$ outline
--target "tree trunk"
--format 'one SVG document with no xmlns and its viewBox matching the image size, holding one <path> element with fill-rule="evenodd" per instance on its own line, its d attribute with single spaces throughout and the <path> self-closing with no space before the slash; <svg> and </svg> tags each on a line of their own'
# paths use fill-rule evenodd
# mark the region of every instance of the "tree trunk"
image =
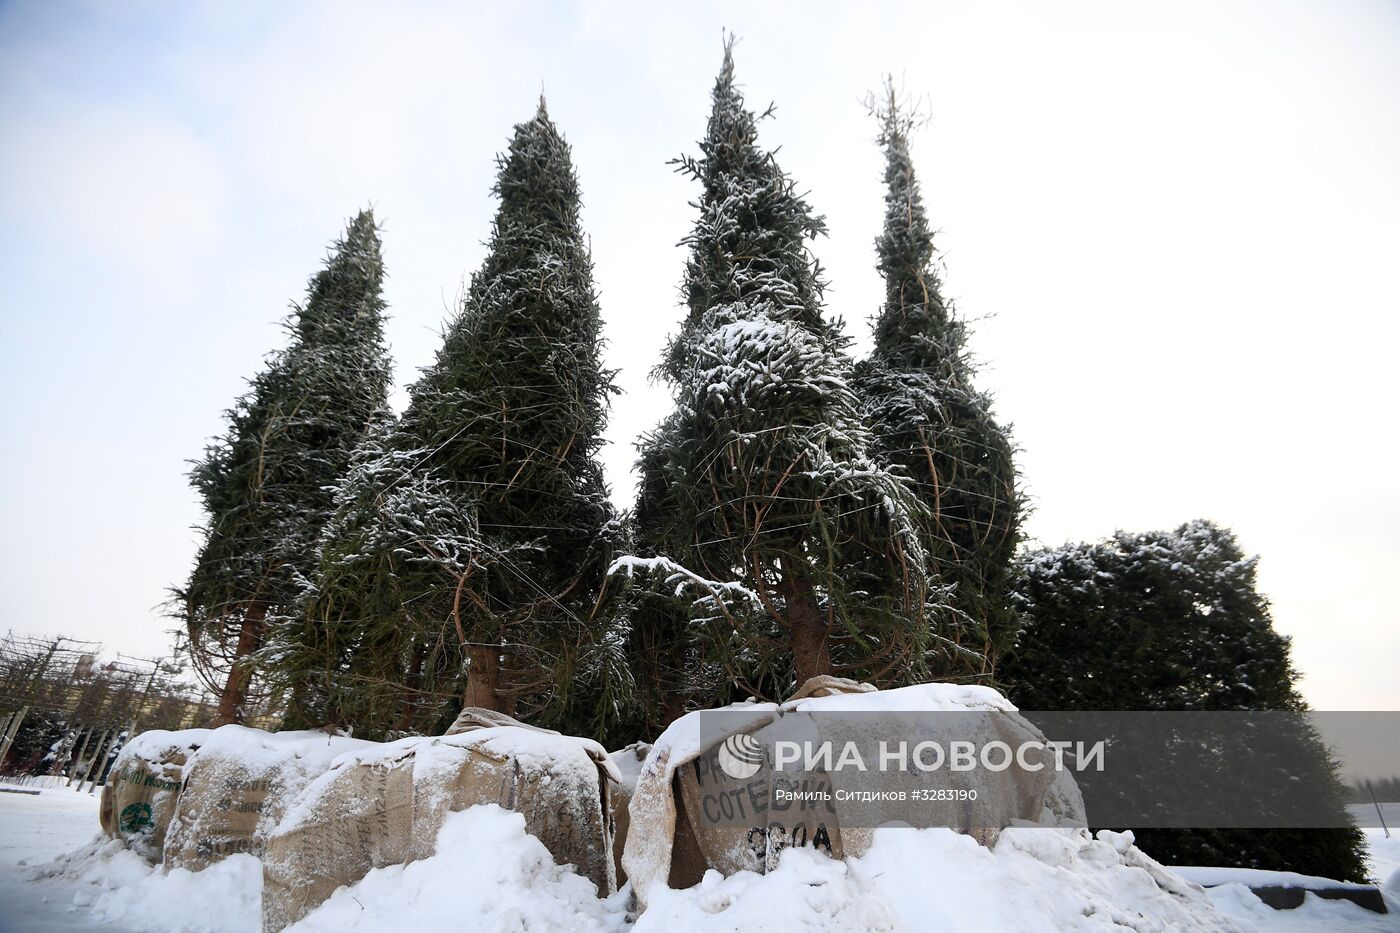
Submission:
<svg viewBox="0 0 1400 933">
<path fill-rule="evenodd" d="M 419 699 L 418 691 L 422 682 L 422 674 L 426 653 L 426 646 L 420 643 L 415 647 L 412 660 L 406 681 L 406 685 L 409 689 L 405 699 L 400 719 L 396 726 L 396 731 L 406 733 L 411 731 L 418 711 Z"/>
<path fill-rule="evenodd" d="M 215 718 L 215 726 L 242 722 L 252 670 L 243 661 L 261 646 L 265 625 L 266 607 L 261 603 L 253 603 L 246 609 L 236 649 L 234 662 L 221 695 Z"/>
<path fill-rule="evenodd" d="M 829 639 L 829 631 L 825 614 L 814 598 L 813 589 L 809 582 L 788 572 L 785 567 L 783 586 L 785 591 L 787 624 L 796 677 L 796 684 L 799 688 L 811 677 L 832 673 Z"/>
<path fill-rule="evenodd" d="M 497 691 L 500 685 L 500 650 L 497 646 L 468 645 L 465 649 L 468 661 L 468 674 L 467 685 L 464 696 L 464 705 L 478 707 L 489 710 L 503 712 Z"/>
<path fill-rule="evenodd" d="M 663 703 L 661 728 L 664 729 L 685 714 L 686 698 L 684 694 L 679 691 L 668 691 L 662 694 Z"/>
<path fill-rule="evenodd" d="M 667 667 L 661 676 L 662 713 L 663 719 L 660 727 L 664 729 L 683 716 L 687 712 L 688 694 L 681 674 L 686 668 L 686 641 L 683 627 L 677 626 L 670 634 L 665 647 L 658 650 L 657 656 L 663 658 Z"/>
</svg>

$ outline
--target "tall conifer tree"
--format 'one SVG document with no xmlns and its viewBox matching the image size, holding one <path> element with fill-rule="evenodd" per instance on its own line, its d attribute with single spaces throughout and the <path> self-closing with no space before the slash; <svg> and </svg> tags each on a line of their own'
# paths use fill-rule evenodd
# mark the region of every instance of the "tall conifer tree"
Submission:
<svg viewBox="0 0 1400 933">
<path fill-rule="evenodd" d="M 289 317 L 290 345 L 276 354 L 228 414 L 229 428 L 193 467 L 190 480 L 201 496 L 208 518 L 196 565 L 186 586 L 176 591 L 197 665 L 211 685 L 221 690 L 218 721 L 239 721 L 254 671 L 253 659 L 267 632 L 269 620 L 293 611 L 308 573 L 312 572 L 317 541 L 334 505 L 330 488 L 340 479 L 374 412 L 384 405 L 390 380 L 390 366 L 382 335 L 382 263 L 379 238 L 371 211 L 363 211 L 352 221 L 309 286 L 307 301 Z"/>
<path fill-rule="evenodd" d="M 461 702 L 555 723 L 613 715 L 627 689 L 620 651 L 594 614 L 618 529 L 598 461 L 613 375 L 601 366 L 601 324 L 587 245 L 581 229 L 579 189 L 567 146 L 541 103 L 535 118 L 517 126 L 494 187 L 500 201 L 485 262 L 472 281 L 460 314 L 451 322 L 435 362 L 410 390 L 411 402 L 402 419 L 364 459 L 365 472 L 343 488 L 344 528 L 378 541 L 369 551 L 337 539 L 324 541 L 322 576 L 309 596 L 311 622 L 331 650 L 301 654 L 313 670 L 329 668 L 329 688 L 308 705 L 325 704 L 333 718 L 352 718 L 362 734 L 382 734 L 398 716 L 406 723 L 423 718 L 406 710 L 416 696 L 438 703 L 445 672 L 435 666 L 445 644 L 457 650 Z M 391 679 L 383 658 L 403 673 L 373 710 L 357 702 L 327 702 L 325 694 L 344 698 L 359 686 Z M 596 691 L 597 708 L 580 711 L 576 691 Z M 405 686 L 428 678 L 440 688 Z"/>
<path fill-rule="evenodd" d="M 887 297 L 874 325 L 875 346 L 870 358 L 858 367 L 857 385 L 872 429 L 876 456 L 911 478 L 927 509 L 922 540 L 943 582 L 951 585 L 954 612 L 940 622 L 948 637 L 932 664 L 934 674 L 945 679 L 992 679 L 996 661 L 1015 638 L 1020 618 L 1009 602 L 1012 563 L 1019 536 L 1021 509 L 1009 430 L 995 420 L 990 398 L 973 386 L 974 369 L 966 349 L 967 330 L 944 295 L 937 271 L 934 241 L 908 147 L 912 116 L 901 111 L 891 82 L 884 105 L 878 112 L 881 124 L 880 142 L 886 154 L 885 228 L 875 244 Z"/>
<path fill-rule="evenodd" d="M 880 680 L 922 663 L 929 628 L 921 620 L 933 591 L 917 531 L 918 502 L 905 482 L 881 468 L 868 455 L 869 437 L 855 396 L 840 328 L 822 315 L 822 277 L 807 242 L 825 229 L 772 156 L 757 145 L 757 122 L 735 84 L 731 41 L 727 44 L 700 159 L 682 158 L 679 168 L 703 186 L 683 285 L 689 312 L 660 370 L 675 389 L 677 409 L 643 444 L 641 497 L 638 506 L 639 547 L 654 557 L 623 562 L 631 572 L 646 567 L 670 582 L 635 622 L 639 636 L 671 647 L 670 657 L 657 660 L 660 688 L 700 698 L 726 685 L 771 697 L 818 673 L 848 672 Z"/>
</svg>

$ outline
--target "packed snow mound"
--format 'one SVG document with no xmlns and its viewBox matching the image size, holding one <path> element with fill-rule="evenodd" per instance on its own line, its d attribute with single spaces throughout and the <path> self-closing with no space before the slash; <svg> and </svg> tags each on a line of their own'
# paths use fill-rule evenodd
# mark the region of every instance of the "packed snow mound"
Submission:
<svg viewBox="0 0 1400 933">
<path fill-rule="evenodd" d="M 137 757 L 149 760 L 160 759 L 169 755 L 175 750 L 182 750 L 188 756 L 209 740 L 215 730 L 204 728 L 181 730 L 150 730 L 139 733 L 124 744 L 120 757 Z"/>
<path fill-rule="evenodd" d="M 31 881 L 61 880 L 78 885 L 72 905 L 85 909 L 93 919 L 125 929 L 167 933 L 260 933 L 261 864 L 251 855 L 234 855 L 198 873 L 179 868 L 168 871 L 154 866 L 116 840 L 99 839 L 28 873 Z"/>
<path fill-rule="evenodd" d="M 197 871 L 229 855 L 243 853 L 258 855 L 290 802 L 311 780 L 326 772 L 338 757 L 376 744 L 318 730 L 273 732 L 236 725 L 226 725 L 212 731 L 183 766 L 183 785 L 168 829 L 164 850 L 165 865 Z"/>
<path fill-rule="evenodd" d="M 489 803 L 447 815 L 438 833 L 434 855 L 411 863 L 374 869 L 354 885 L 341 888 L 302 920 L 287 928 L 288 933 L 401 930 L 452 933 L 463 930 L 523 931 L 609 931 L 623 928 L 623 897 L 599 899 L 594 884 L 568 868 L 557 865 L 541 841 L 526 832 L 524 816 Z"/>
<path fill-rule="evenodd" d="M 725 879 L 712 870 L 698 886 L 684 890 L 657 889 L 634 931 L 690 930 L 801 931 L 937 931 L 948 933 L 1102 931 L 1150 933 L 1249 933 L 1250 929 L 1219 913 L 1201 888 L 1181 880 L 1132 846 L 1132 835 L 1101 832 L 1096 839 L 1085 830 L 1013 829 L 1005 831 L 993 850 L 948 829 L 881 829 L 866 855 L 840 862 L 805 847 L 784 850 L 777 869 L 763 876 L 745 871 Z"/>
</svg>

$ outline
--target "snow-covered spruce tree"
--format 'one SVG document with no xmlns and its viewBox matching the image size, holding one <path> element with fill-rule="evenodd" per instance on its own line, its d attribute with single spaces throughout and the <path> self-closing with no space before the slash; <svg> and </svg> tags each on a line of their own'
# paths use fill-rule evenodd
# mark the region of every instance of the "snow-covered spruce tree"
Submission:
<svg viewBox="0 0 1400 933">
<path fill-rule="evenodd" d="M 371 211 L 357 215 L 310 283 L 306 301 L 289 316 L 290 345 L 275 354 L 228 414 L 229 428 L 192 467 L 191 480 L 202 499 L 207 516 L 202 546 L 187 584 L 174 592 L 189 634 L 191 653 L 204 679 L 220 694 L 217 722 L 238 722 L 254 672 L 252 661 L 266 635 L 269 619 L 292 614 L 315 558 L 316 544 L 333 507 L 331 487 L 340 479 L 374 412 L 384 404 L 390 380 L 390 366 L 382 335 L 382 263 L 379 238 Z"/>
<path fill-rule="evenodd" d="M 928 511 L 922 526 L 925 549 L 945 584 L 951 584 L 953 611 L 940 627 L 948 639 L 931 663 L 935 675 L 945 679 L 994 679 L 996 662 L 1015 638 L 1020 618 L 1009 602 L 1013 558 L 1019 538 L 1021 507 L 1009 430 L 994 418 L 990 397 L 973 386 L 974 369 L 966 349 L 967 329 L 943 294 L 936 266 L 936 251 L 909 148 L 913 114 L 901 110 L 891 81 L 885 102 L 876 112 L 881 122 L 880 142 L 886 152 L 885 228 L 876 242 L 880 270 L 886 281 L 886 300 L 874 324 L 875 345 L 870 358 L 858 366 L 855 383 L 871 427 L 875 457 L 902 470 L 913 482 Z"/>
<path fill-rule="evenodd" d="M 1107 541 L 1033 550 L 1022 554 L 1014 599 L 1025 615 L 1025 629 L 1003 667 L 1014 703 L 1026 710 L 1193 710 L 1226 711 L 1305 710 L 1290 657 L 1289 640 L 1273 628 L 1268 602 L 1256 587 L 1256 558 L 1246 556 L 1231 531 L 1200 519 L 1169 532 L 1119 533 Z M 1222 865 L 1292 871 L 1338 879 L 1364 880 L 1363 839 L 1359 830 L 1326 829 L 1310 830 L 1145 830 L 1135 830 L 1143 850 L 1166 863 Z M 1344 806 L 1346 793 L 1320 744 L 1316 761 L 1298 764 L 1316 769 L 1318 791 L 1332 795 L 1337 808 Z"/>
<path fill-rule="evenodd" d="M 306 587 L 300 611 L 275 629 L 264 652 L 269 676 L 288 697 L 287 726 L 295 728 L 333 724 L 370 738 L 434 729 L 460 708 L 461 641 L 457 621 L 462 601 L 477 598 L 470 579 L 490 553 L 479 533 L 473 499 L 460 495 L 428 465 L 428 451 L 410 448 L 386 407 L 357 450 L 346 475 L 336 488 L 336 510 L 321 536 L 316 573 Z"/>
<path fill-rule="evenodd" d="M 468 703 L 507 711 L 522 703 L 521 712 L 539 721 L 558 721 L 576 707 L 576 691 L 600 692 L 600 713 L 617 703 L 618 675 L 625 675 L 618 646 L 600 634 L 604 624 L 593 616 L 618 529 L 598 459 L 614 375 L 600 364 L 601 326 L 589 252 L 579 221 L 580 196 L 568 145 L 549 118 L 542 100 L 536 117 L 517 126 L 507 153 L 500 158 L 496 193 L 501 199 L 484 265 L 473 278 L 460 316 L 452 325 L 435 363 L 415 386 L 400 429 L 419 449 L 431 452 L 430 466 L 456 495 L 474 498 L 481 531 L 503 557 L 482 568 L 471 584 L 478 596 L 459 615 L 469 662 Z"/>
<path fill-rule="evenodd" d="M 665 581 L 655 604 L 634 616 L 634 627 L 661 627 L 645 635 L 672 650 L 657 662 L 661 690 L 703 700 L 728 687 L 771 697 L 816 674 L 838 672 L 886 682 L 923 663 L 931 631 L 924 618 L 932 588 L 917 530 L 920 505 L 906 482 L 873 462 L 858 400 L 848 383 L 850 368 L 839 327 L 822 316 L 822 280 L 807 241 L 825 229 L 770 154 L 756 144 L 756 121 L 735 86 L 731 42 L 713 92 L 713 109 L 699 159 L 680 159 L 680 169 L 701 183 L 700 217 L 685 243 L 692 249 L 683 284 L 690 311 L 660 370 L 675 388 L 676 411 L 643 441 L 638 550 L 650 557 L 624 559 L 616 566 L 634 573 L 642 568 Z"/>
</svg>

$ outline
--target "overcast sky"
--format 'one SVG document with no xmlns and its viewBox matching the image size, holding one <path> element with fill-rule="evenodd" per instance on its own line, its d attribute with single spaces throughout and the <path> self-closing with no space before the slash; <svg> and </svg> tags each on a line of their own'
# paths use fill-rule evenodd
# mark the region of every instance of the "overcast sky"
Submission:
<svg viewBox="0 0 1400 933">
<path fill-rule="evenodd" d="M 401 390 L 432 357 L 455 294 L 482 259 L 492 211 L 493 158 L 545 89 L 551 114 L 574 147 L 613 365 L 621 369 L 605 462 L 617 502 L 631 500 L 633 441 L 671 406 L 645 376 L 680 317 L 677 291 L 695 187 L 666 164 L 702 135 L 725 26 L 738 32 L 737 73 L 752 106 L 778 105 L 760 133 L 831 225 L 815 249 L 830 274 L 829 310 L 844 317 L 862 355 L 882 292 L 871 247 L 882 217 L 881 158 L 861 100 L 889 70 L 926 102 L 933 121 L 914 141 L 916 163 L 960 312 L 976 321 L 973 342 L 1002 417 L 1014 422 L 1024 480 L 1035 502 L 1027 532 L 1047 544 L 1171 526 L 1202 516 L 1232 527 L 1259 564 L 1278 628 L 1293 637 L 1304 693 L 1320 709 L 1400 708 L 1400 477 L 1397 473 L 1397 271 L 1400 237 L 1400 4 L 1381 2 L 819 4 L 750 2 L 730 4 L 7 3 L 0 9 L 0 628 L 101 639 L 114 650 L 151 655 L 169 643 L 158 605 L 190 569 L 201 512 L 183 474 L 264 355 L 283 341 L 278 324 L 350 214 L 372 204 L 384 226 L 390 337 Z"/>
</svg>

